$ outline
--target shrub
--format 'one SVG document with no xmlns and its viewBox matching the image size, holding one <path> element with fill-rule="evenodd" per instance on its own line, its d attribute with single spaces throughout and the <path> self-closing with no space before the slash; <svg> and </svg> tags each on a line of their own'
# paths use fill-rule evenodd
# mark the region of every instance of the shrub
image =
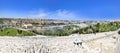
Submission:
<svg viewBox="0 0 120 53">
<path fill-rule="evenodd" d="M 118 34 L 120 34 L 120 31 L 118 31 Z"/>
<path fill-rule="evenodd" d="M 81 34 L 87 34 L 92 33 L 105 32 L 117 30 L 119 27 L 120 29 L 120 26 L 118 22 L 109 22 L 111 23 L 103 24 L 97 23 L 96 25 L 84 28 L 78 30 L 80 31 L 77 31 Z"/>
</svg>

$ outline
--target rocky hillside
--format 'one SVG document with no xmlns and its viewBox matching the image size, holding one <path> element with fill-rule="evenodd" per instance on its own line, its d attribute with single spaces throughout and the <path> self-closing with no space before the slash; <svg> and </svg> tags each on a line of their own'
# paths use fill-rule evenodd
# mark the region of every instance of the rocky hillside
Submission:
<svg viewBox="0 0 120 53">
<path fill-rule="evenodd" d="M 17 37 L 11 37 L 3 36 L 5 37 L 0 37 L 0 53 L 98 53 L 102 52 L 103 53 L 115 53 L 116 51 L 117 43 L 115 38 L 114 37 L 113 39 L 114 35 L 118 35 L 117 33 L 113 32 L 107 32 L 103 33 L 97 33 L 96 35 L 94 34 L 88 34 L 84 35 L 80 34 L 82 35 L 78 34 L 73 34 L 69 36 L 56 37 L 48 36 L 49 37 L 39 35 L 37 36 L 33 36 Z M 82 44 L 75 44 L 76 40 L 82 40 Z M 111 34 L 113 35 L 110 35 Z"/>
</svg>

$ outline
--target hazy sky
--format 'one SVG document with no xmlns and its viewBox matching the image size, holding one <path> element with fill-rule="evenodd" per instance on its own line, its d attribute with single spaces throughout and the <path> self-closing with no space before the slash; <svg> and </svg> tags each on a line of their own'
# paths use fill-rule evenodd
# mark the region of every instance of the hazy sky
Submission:
<svg viewBox="0 0 120 53">
<path fill-rule="evenodd" d="M 0 0 L 0 17 L 20 17 L 24 18 L 22 17 L 27 18 L 25 17 L 34 18 L 45 18 L 60 19 L 67 20 L 65 19 L 70 20 L 106 20 L 119 19 L 120 17 L 120 0 Z"/>
</svg>

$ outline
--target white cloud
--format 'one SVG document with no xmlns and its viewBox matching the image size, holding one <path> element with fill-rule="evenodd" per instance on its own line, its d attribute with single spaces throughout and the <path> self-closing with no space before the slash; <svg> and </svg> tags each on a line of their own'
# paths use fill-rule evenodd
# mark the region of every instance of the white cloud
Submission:
<svg viewBox="0 0 120 53">
<path fill-rule="evenodd" d="M 38 18 L 44 18 L 55 19 L 68 20 L 75 20 L 80 19 L 80 15 L 79 17 L 75 12 L 66 10 L 61 10 L 51 11 L 53 12 L 49 11 L 48 12 L 44 10 L 39 10 L 37 11 L 32 11 L 30 17 L 38 17 L 36 18 L 40 17 Z"/>
<path fill-rule="evenodd" d="M 54 19 L 68 20 L 83 20 L 83 17 L 77 14 L 76 12 L 68 10 L 63 10 L 49 11 L 41 9 L 37 10 L 35 10 L 23 12 L 9 11 L 4 11 L 1 13 L 0 11 L 0 17 L 6 17 L 19 18 L 41 18 Z"/>
</svg>

